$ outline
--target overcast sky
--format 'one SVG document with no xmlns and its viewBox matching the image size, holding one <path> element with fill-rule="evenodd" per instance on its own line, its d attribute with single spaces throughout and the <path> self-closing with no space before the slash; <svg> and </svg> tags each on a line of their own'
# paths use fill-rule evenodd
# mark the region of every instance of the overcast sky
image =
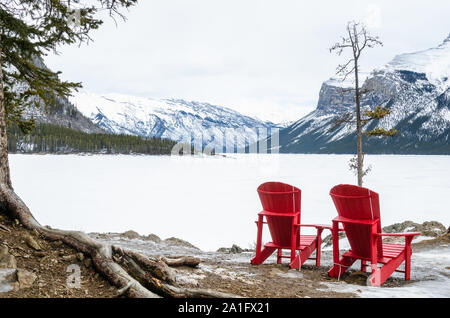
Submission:
<svg viewBox="0 0 450 318">
<path fill-rule="evenodd" d="M 450 34 L 450 0 L 419 1 L 415 0 L 377 1 L 347 0 L 308 1 L 294 0 L 142 0 L 127 13 L 128 20 L 117 25 L 108 17 L 100 30 L 91 33 L 95 41 L 87 45 L 59 48 L 60 56 L 50 55 L 46 58 L 47 65 L 53 69 L 63 71 L 62 79 L 82 82 L 86 91 L 97 93 L 121 93 L 156 98 L 177 98 L 207 102 L 232 108 L 241 112 L 276 122 L 287 120 L 296 120 L 315 108 L 322 82 L 334 75 L 336 66 L 345 58 L 331 55 L 328 50 L 345 32 L 346 23 L 350 20 L 364 21 L 373 35 L 379 35 L 385 46 L 367 51 L 362 62 L 363 71 L 369 71 L 390 61 L 396 54 L 422 50 L 439 45 Z"/>
</svg>

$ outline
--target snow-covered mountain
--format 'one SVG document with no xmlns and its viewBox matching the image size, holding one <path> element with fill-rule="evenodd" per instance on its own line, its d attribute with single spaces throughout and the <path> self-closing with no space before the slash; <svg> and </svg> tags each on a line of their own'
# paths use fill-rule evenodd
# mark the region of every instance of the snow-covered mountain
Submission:
<svg viewBox="0 0 450 318">
<path fill-rule="evenodd" d="M 24 119 L 29 119 L 33 118 L 37 124 L 45 123 L 64 127 L 88 133 L 106 133 L 106 131 L 97 126 L 90 120 L 84 116 L 71 104 L 67 98 L 63 98 L 56 96 L 54 105 L 50 106 L 47 109 L 43 104 L 39 107 L 34 106 L 28 107 L 23 111 L 22 115 Z M 23 83 L 17 82 L 9 89 L 18 92 L 22 92 L 29 87 Z M 34 58 L 33 63 L 39 67 L 43 68 L 47 68 L 43 61 L 41 59 Z M 42 104 L 42 101 L 36 97 L 32 98 Z"/>
<path fill-rule="evenodd" d="M 391 110 L 391 114 L 379 121 L 370 123 L 365 129 L 371 130 L 377 127 L 387 129 L 395 128 L 401 133 L 394 138 L 372 137 L 364 140 L 364 152 L 369 153 L 437 153 L 450 154 L 450 35 L 443 43 L 436 47 L 423 51 L 399 55 L 386 65 L 364 76 L 363 88 L 373 90 L 362 98 L 361 107 L 366 108 L 373 108 L 380 105 L 387 107 Z M 351 81 L 342 82 L 337 79 L 333 78 L 323 83 L 320 93 L 317 109 L 280 132 L 280 138 L 281 152 L 320 153 L 354 153 L 356 146 L 355 124 L 346 124 L 335 130 L 331 130 L 335 118 L 347 112 L 354 111 L 354 93 L 344 90 L 352 85 Z"/>
<path fill-rule="evenodd" d="M 84 92 L 80 92 L 70 99 L 81 112 L 99 126 L 112 133 L 120 133 L 136 135 L 147 137 L 157 137 L 166 138 L 177 141 L 193 141 L 196 146 L 208 146 L 222 152 L 224 145 L 228 151 L 233 151 L 235 146 L 241 148 L 248 144 L 252 144 L 262 137 L 266 136 L 271 133 L 272 129 L 281 127 L 270 122 L 265 122 L 258 119 L 243 115 L 231 109 L 205 103 L 186 101 L 178 99 L 155 99 L 115 94 L 100 95 Z"/>
</svg>

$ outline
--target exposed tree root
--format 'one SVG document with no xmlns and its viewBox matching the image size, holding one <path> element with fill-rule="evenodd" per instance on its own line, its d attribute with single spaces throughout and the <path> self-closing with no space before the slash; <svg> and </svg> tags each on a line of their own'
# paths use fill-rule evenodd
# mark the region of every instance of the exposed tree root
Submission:
<svg viewBox="0 0 450 318">
<path fill-rule="evenodd" d="M 176 282 L 175 274 L 173 272 L 168 266 L 167 264 L 160 260 L 156 261 L 150 259 L 143 255 L 133 251 L 125 250 L 121 248 L 116 246 L 112 246 L 113 252 L 119 256 L 118 262 L 120 261 L 120 257 L 133 260 L 136 264 L 137 268 L 138 267 L 153 277 L 160 280 L 165 281 L 171 284 L 175 284 Z"/>
<path fill-rule="evenodd" d="M 153 292 L 160 293 L 165 297 L 178 298 L 234 298 L 238 296 L 207 289 L 198 289 L 184 288 L 172 285 L 165 281 L 150 275 L 150 273 L 143 270 L 132 257 L 126 252 L 122 254 L 121 265 L 134 277 L 143 285 Z"/>
<path fill-rule="evenodd" d="M 176 278 L 174 272 L 169 266 L 197 266 L 200 261 L 196 258 L 188 257 L 173 259 L 162 258 L 157 260 L 153 260 L 139 253 L 114 246 L 95 240 L 82 232 L 74 231 L 65 231 L 42 226 L 35 219 L 26 205 L 8 184 L 0 183 L 0 209 L 4 211 L 11 217 L 19 220 L 28 230 L 34 230 L 48 240 L 59 240 L 92 258 L 95 269 L 119 289 L 117 296 L 126 296 L 134 298 L 183 297 L 235 297 L 233 295 L 202 289 L 189 289 L 176 286 Z"/>
</svg>

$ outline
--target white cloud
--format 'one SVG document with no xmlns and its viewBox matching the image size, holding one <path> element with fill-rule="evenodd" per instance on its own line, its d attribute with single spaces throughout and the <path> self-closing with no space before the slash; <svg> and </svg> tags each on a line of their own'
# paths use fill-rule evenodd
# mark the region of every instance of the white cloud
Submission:
<svg viewBox="0 0 450 318">
<path fill-rule="evenodd" d="M 370 3 L 372 4 L 367 5 L 366 11 L 366 15 L 367 15 L 365 20 L 367 27 L 373 29 L 377 29 L 381 27 L 382 18 L 381 15 L 381 10 L 380 6 L 374 3 Z"/>
<path fill-rule="evenodd" d="M 420 0 L 377 1 L 343 0 L 339 1 L 255 0 L 141 0 L 137 7 L 131 7 L 126 24 L 119 22 L 117 28 L 113 21 L 105 16 L 105 24 L 93 34 L 94 42 L 87 46 L 71 46 L 60 49 L 62 56 L 48 56 L 46 61 L 51 68 L 62 71 L 64 79 L 83 82 L 86 90 L 101 93 L 111 92 L 160 98 L 181 98 L 213 103 L 229 107 L 245 113 L 258 113 L 262 119 L 274 120 L 279 118 L 291 120 L 316 106 L 320 87 L 323 81 L 334 75 L 335 68 L 344 59 L 329 53 L 328 48 L 344 34 L 347 20 L 363 20 L 370 25 L 372 35 L 380 35 L 385 47 L 368 50 L 362 59 L 364 72 L 386 63 L 399 53 L 421 50 L 439 44 L 450 32 L 450 2 L 446 0 L 434 0 L 432 6 Z"/>
</svg>

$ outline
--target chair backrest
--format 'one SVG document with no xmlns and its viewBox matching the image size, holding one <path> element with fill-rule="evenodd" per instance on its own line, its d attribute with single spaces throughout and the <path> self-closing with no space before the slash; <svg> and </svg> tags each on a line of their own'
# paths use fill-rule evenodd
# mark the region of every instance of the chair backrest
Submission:
<svg viewBox="0 0 450 318">
<path fill-rule="evenodd" d="M 269 182 L 261 185 L 257 189 L 264 211 L 276 213 L 292 213 L 301 212 L 301 190 L 291 185 L 278 182 Z M 291 242 L 292 224 L 292 219 L 284 217 L 268 216 L 266 218 L 273 242 L 278 245 L 283 246 L 290 246 Z M 300 224 L 300 214 L 295 221 Z"/>
<path fill-rule="evenodd" d="M 380 219 L 380 215 L 379 194 L 366 188 L 350 185 L 338 185 L 331 189 L 330 194 L 337 210 L 339 216 L 351 219 L 370 220 Z M 369 258 L 371 254 L 371 244 L 370 246 L 371 231 L 369 227 L 365 225 L 349 224 L 344 223 L 343 226 L 347 236 L 352 252 L 359 256 Z M 378 242 L 378 255 L 383 255 L 381 239 Z M 381 234 L 381 222 L 378 221 L 377 232 Z"/>
</svg>

